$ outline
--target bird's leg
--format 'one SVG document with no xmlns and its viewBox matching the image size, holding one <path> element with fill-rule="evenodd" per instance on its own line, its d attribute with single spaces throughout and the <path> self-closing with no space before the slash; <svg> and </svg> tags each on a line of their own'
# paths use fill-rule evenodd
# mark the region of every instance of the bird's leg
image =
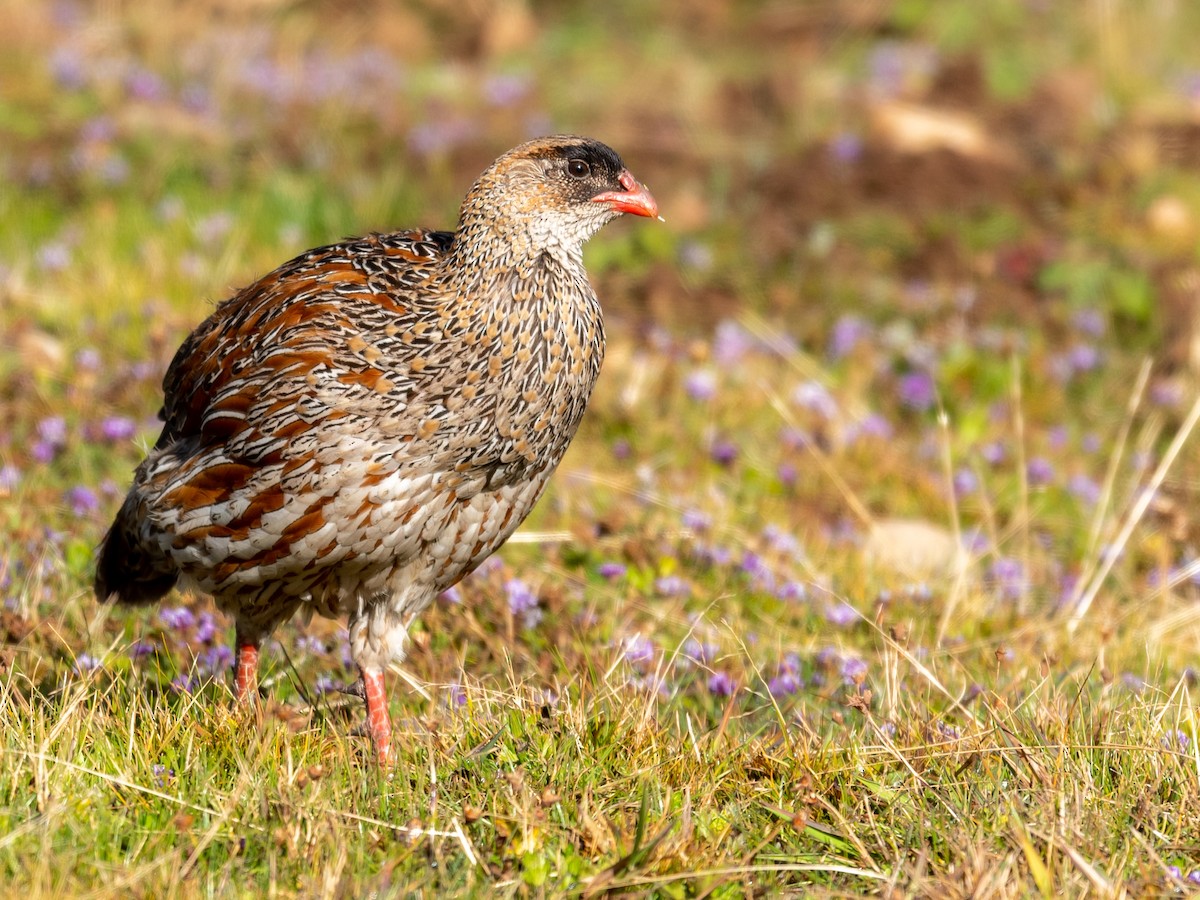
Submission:
<svg viewBox="0 0 1200 900">
<path fill-rule="evenodd" d="M 373 742 L 380 764 L 385 766 L 392 761 L 391 744 L 392 728 L 389 715 L 387 700 L 382 671 L 360 667 L 367 710 L 367 728 Z"/>
<path fill-rule="evenodd" d="M 257 675 L 259 660 L 259 642 L 248 638 L 244 637 L 239 629 L 237 640 L 237 656 L 235 670 L 235 695 L 239 703 L 254 699 L 257 695 Z"/>
</svg>

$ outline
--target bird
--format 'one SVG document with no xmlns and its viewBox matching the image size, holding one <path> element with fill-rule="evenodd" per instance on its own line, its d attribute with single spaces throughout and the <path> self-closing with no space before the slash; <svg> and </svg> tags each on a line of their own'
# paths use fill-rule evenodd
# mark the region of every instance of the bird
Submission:
<svg viewBox="0 0 1200 900">
<path fill-rule="evenodd" d="M 183 342 L 163 378 L 162 433 L 133 474 L 132 485 L 96 552 L 95 594 L 99 601 L 141 606 L 159 601 L 175 588 L 208 594 L 235 625 L 234 695 L 240 702 L 258 699 L 259 648 L 278 626 L 297 613 L 347 619 L 351 655 L 361 677 L 353 690 L 366 700 L 366 729 L 381 765 L 395 760 L 383 669 L 404 657 L 409 626 L 437 597 L 479 566 L 509 538 L 537 502 L 578 428 L 601 368 L 606 341 L 601 306 L 583 264 L 582 247 L 603 225 L 624 214 L 659 219 L 657 201 L 610 147 L 586 136 L 556 135 L 525 142 L 494 160 L 467 191 L 453 232 L 421 229 L 369 234 L 307 251 L 224 300 Z"/>
</svg>

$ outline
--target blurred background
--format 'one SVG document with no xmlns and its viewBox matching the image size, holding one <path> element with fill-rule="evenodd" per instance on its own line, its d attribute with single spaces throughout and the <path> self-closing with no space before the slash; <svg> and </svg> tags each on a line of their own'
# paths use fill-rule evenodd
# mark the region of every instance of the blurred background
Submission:
<svg viewBox="0 0 1200 900">
<path fill-rule="evenodd" d="M 64 596 L 85 596 L 92 549 L 155 427 L 159 379 L 180 340 L 223 296 L 306 248 L 370 230 L 452 225 L 465 188 L 497 154 L 532 135 L 577 131 L 610 143 L 657 196 L 667 223 L 618 223 L 590 244 L 586 258 L 609 315 L 610 353 L 593 411 L 526 543 L 505 558 L 580 575 L 542 585 L 541 608 L 576 607 L 601 563 L 641 574 L 610 589 L 642 627 L 676 636 L 711 598 L 754 597 L 719 607 L 746 632 L 791 621 L 805 644 L 848 603 L 866 611 L 898 589 L 918 603 L 944 598 L 928 581 L 967 548 L 979 590 L 950 595 L 933 638 L 1036 609 L 1053 615 L 1076 602 L 1116 541 L 1111 599 L 1123 617 L 1168 617 L 1155 645 L 1187 655 L 1195 637 L 1192 514 L 1197 454 L 1185 451 L 1162 479 L 1153 474 L 1192 401 L 1200 212 L 1200 7 L 1187 2 L 878 0 L 611 2 L 604 6 L 512 0 L 385 2 L 0 2 L 0 502 L 12 541 L 4 564 L 13 608 L 29 623 Z M 1155 498 L 1132 537 L 1119 538 L 1124 515 L 1148 483 Z M 904 560 L 929 552 L 929 565 L 898 580 L 863 563 Z M 785 604 L 815 592 L 829 601 L 799 611 Z M 485 596 L 513 601 L 497 574 Z"/>
</svg>

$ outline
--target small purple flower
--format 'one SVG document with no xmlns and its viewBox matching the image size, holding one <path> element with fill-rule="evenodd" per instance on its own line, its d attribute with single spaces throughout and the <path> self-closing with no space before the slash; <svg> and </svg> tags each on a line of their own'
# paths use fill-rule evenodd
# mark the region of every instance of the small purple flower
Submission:
<svg viewBox="0 0 1200 900">
<path fill-rule="evenodd" d="M 184 631 L 192 628 L 196 623 L 195 617 L 189 607 L 166 607 L 160 610 L 159 618 L 165 628 L 175 631 Z"/>
<path fill-rule="evenodd" d="M 135 660 L 140 659 L 155 653 L 156 649 L 155 645 L 149 641 L 137 640 L 129 648 L 127 654 L 131 660 Z"/>
<path fill-rule="evenodd" d="M 66 242 L 60 240 L 44 243 L 38 250 L 35 256 L 38 267 L 47 272 L 58 272 L 67 268 L 71 262 L 71 249 Z"/>
<path fill-rule="evenodd" d="M 736 684 L 734 680 L 728 673 L 721 671 L 716 671 L 707 679 L 707 688 L 710 693 L 716 696 L 730 696 L 736 691 Z"/>
<path fill-rule="evenodd" d="M 296 640 L 297 652 L 306 652 L 318 656 L 322 656 L 328 653 L 328 648 L 324 642 L 314 635 L 301 635 Z"/>
<path fill-rule="evenodd" d="M 1139 676 L 1131 672 L 1122 673 L 1121 680 L 1126 689 L 1132 693 L 1139 694 L 1143 692 L 1148 684 Z"/>
<path fill-rule="evenodd" d="M 690 595 L 691 589 L 687 581 L 676 575 L 666 575 L 656 579 L 654 583 L 654 591 L 662 597 L 686 597 Z"/>
<path fill-rule="evenodd" d="M 99 353 L 95 348 L 86 347 L 81 349 L 76 353 L 74 358 L 75 366 L 82 371 L 94 372 L 99 370 L 101 365 L 101 357 Z"/>
<path fill-rule="evenodd" d="M 526 583 L 519 579 L 514 578 L 505 583 L 505 588 L 508 605 L 511 614 L 515 617 L 521 617 L 525 628 L 534 628 L 541 621 L 543 614 L 536 594 Z"/>
<path fill-rule="evenodd" d="M 194 232 L 202 244 L 212 245 L 223 239 L 232 228 L 235 222 L 234 216 L 226 211 L 218 211 L 201 218 L 195 223 Z"/>
<path fill-rule="evenodd" d="M 717 324 L 713 340 L 713 353 L 715 361 L 723 368 L 730 368 L 740 362 L 743 357 L 757 346 L 757 340 L 735 321 L 726 319 Z"/>
<path fill-rule="evenodd" d="M 58 448 L 65 446 L 67 439 L 67 427 L 64 419 L 60 416 L 43 417 L 37 424 L 36 429 L 39 440 L 53 447 Z"/>
<path fill-rule="evenodd" d="M 684 382 L 685 391 L 691 399 L 700 402 L 707 402 L 715 396 L 717 391 L 717 375 L 712 369 L 697 369 L 689 373 Z"/>
<path fill-rule="evenodd" d="M 706 532 L 711 524 L 711 516 L 698 509 L 693 508 L 684 511 L 681 517 L 681 523 L 683 527 L 694 533 L 699 534 Z"/>
<path fill-rule="evenodd" d="M 1085 308 L 1079 310 L 1074 314 L 1072 323 L 1075 329 L 1081 333 L 1094 338 L 1102 337 L 1106 330 L 1107 323 L 1104 313 L 1094 308 Z"/>
<path fill-rule="evenodd" d="M 511 106 L 521 101 L 528 94 L 533 82 L 527 74 L 502 74 L 490 75 L 483 81 L 483 97 L 492 106 Z"/>
<path fill-rule="evenodd" d="M 1068 351 L 1068 358 L 1071 368 L 1077 373 L 1085 373 L 1093 371 L 1101 365 L 1101 352 L 1091 344 L 1076 344 Z"/>
<path fill-rule="evenodd" d="M 1102 491 L 1101 486 L 1084 474 L 1080 473 L 1071 477 L 1067 485 L 1068 491 L 1082 502 L 1085 506 L 1094 507 L 1099 500 Z"/>
<path fill-rule="evenodd" d="M 958 740 L 961 736 L 959 729 L 943 721 L 938 721 L 936 726 L 937 730 L 942 736 L 951 740 Z"/>
<path fill-rule="evenodd" d="M 854 443 L 861 438 L 875 438 L 881 440 L 888 440 L 894 435 L 894 429 L 891 423 L 883 415 L 876 413 L 871 413 L 853 423 L 846 429 L 846 439 L 848 443 Z"/>
<path fill-rule="evenodd" d="M 1035 457 L 1029 460 L 1027 467 L 1027 477 L 1030 484 L 1036 486 L 1044 485 L 1053 481 L 1055 474 L 1053 466 L 1049 461 L 1042 457 Z"/>
<path fill-rule="evenodd" d="M 795 580 L 787 580 L 778 585 L 775 591 L 776 598 L 783 601 L 796 602 L 806 601 L 808 598 L 808 591 L 806 586 L 802 582 Z"/>
<path fill-rule="evenodd" d="M 628 440 L 621 438 L 614 440 L 611 446 L 611 451 L 614 458 L 618 461 L 624 461 L 629 459 L 632 454 L 632 448 Z"/>
<path fill-rule="evenodd" d="M 980 454 L 985 461 L 992 466 L 999 466 L 1005 459 L 1007 454 L 1004 445 L 998 441 L 992 441 L 983 445 L 980 449 Z"/>
<path fill-rule="evenodd" d="M 627 567 L 622 563 L 614 561 L 607 561 L 600 564 L 597 568 L 597 573 L 603 578 L 610 580 L 615 580 L 624 577 L 627 571 Z"/>
<path fill-rule="evenodd" d="M 849 132 L 841 132 L 833 137 L 828 143 L 828 149 L 831 157 L 840 164 L 851 164 L 857 162 L 861 157 L 863 150 L 863 141 L 859 136 Z"/>
<path fill-rule="evenodd" d="M 730 466 L 735 462 L 738 456 L 738 449 L 736 445 L 727 439 L 721 438 L 717 438 L 713 442 L 710 448 L 710 454 L 714 462 L 722 466 Z"/>
<path fill-rule="evenodd" d="M 816 380 L 810 380 L 802 383 L 795 388 L 792 395 L 792 401 L 798 406 L 814 413 L 823 419 L 830 420 L 838 415 L 839 408 L 836 401 L 825 386 Z"/>
<path fill-rule="evenodd" d="M 897 384 L 897 394 L 902 404 L 908 408 L 920 412 L 925 411 L 933 407 L 936 401 L 936 389 L 932 376 L 927 372 L 918 370 L 905 373 L 899 378 Z"/>
<path fill-rule="evenodd" d="M 221 644 L 207 648 L 200 656 L 198 661 L 201 672 L 207 674 L 220 673 L 232 668 L 234 660 L 233 650 L 227 645 Z"/>
<path fill-rule="evenodd" d="M 155 782 L 158 787 L 164 787 L 170 780 L 174 779 L 176 774 L 173 768 L 168 768 L 161 764 L 154 764 L 152 767 L 152 773 L 155 779 Z"/>
<path fill-rule="evenodd" d="M 650 665 L 655 659 L 657 652 L 657 648 L 653 641 L 639 633 L 625 638 L 621 646 L 623 659 L 633 666 L 641 668 Z"/>
<path fill-rule="evenodd" d="M 719 648 L 713 644 L 700 641 L 694 638 L 689 638 L 682 647 L 682 654 L 691 661 L 706 665 L 710 665 L 716 658 Z"/>
<path fill-rule="evenodd" d="M 447 685 L 447 704 L 453 708 L 458 708 L 466 705 L 468 699 L 465 691 L 463 687 L 460 683 L 455 682 Z"/>
<path fill-rule="evenodd" d="M 185 675 L 181 673 L 174 678 L 170 684 L 171 690 L 176 693 L 193 693 L 199 685 L 198 679 L 195 676 Z"/>
<path fill-rule="evenodd" d="M 1177 881 L 1183 879 L 1182 871 L 1180 867 L 1176 865 L 1168 865 L 1166 867 L 1165 874 L 1168 879 Z"/>
<path fill-rule="evenodd" d="M 993 562 L 989 572 L 989 579 L 998 589 L 1003 597 L 1010 600 L 1017 599 L 1024 593 L 1028 586 L 1028 582 L 1023 563 L 1018 559 L 1011 557 L 1000 557 Z"/>
<path fill-rule="evenodd" d="M 328 674 L 321 674 L 316 679 L 314 683 L 314 689 L 317 694 L 323 696 L 337 691 L 341 688 L 338 682 Z"/>
<path fill-rule="evenodd" d="M 954 490 L 957 496 L 967 496 L 975 493 L 979 487 L 979 481 L 974 471 L 966 467 L 961 467 L 955 473 L 953 479 Z"/>
<path fill-rule="evenodd" d="M 1186 881 L 1192 885 L 1200 885 L 1200 870 L 1192 870 L 1187 874 Z"/>
<path fill-rule="evenodd" d="M 842 661 L 840 668 L 840 673 L 843 679 L 846 684 L 859 684 L 866 677 L 868 670 L 868 666 L 866 662 L 860 658 L 852 656 L 846 656 Z"/>
<path fill-rule="evenodd" d="M 439 599 L 444 602 L 456 605 L 462 604 L 462 597 L 460 589 L 456 584 L 442 592 Z"/>
<path fill-rule="evenodd" d="M 141 66 L 135 66 L 126 74 L 124 86 L 127 93 L 131 98 L 148 101 L 156 101 L 162 99 L 166 92 L 166 86 L 162 79 L 155 73 Z"/>
<path fill-rule="evenodd" d="M 1187 752 L 1190 745 L 1190 737 L 1186 732 L 1176 729 L 1167 733 L 1161 740 L 1162 745 L 1165 749 L 1172 750 L 1177 750 L 1181 752 Z"/>
<path fill-rule="evenodd" d="M 87 653 L 80 653 L 76 659 L 73 668 L 76 674 L 84 674 L 95 670 L 99 668 L 101 664 L 99 658 Z"/>
<path fill-rule="evenodd" d="M 78 485 L 66 491 L 66 499 L 74 515 L 79 516 L 85 516 L 95 512 L 99 508 L 100 502 L 96 493 L 90 488 L 82 485 Z"/>
<path fill-rule="evenodd" d="M 16 489 L 20 482 L 21 478 L 21 470 L 14 465 L 10 464 L 6 464 L 0 467 L 0 491 L 12 491 Z"/>
<path fill-rule="evenodd" d="M 826 619 L 832 624 L 842 627 L 846 627 L 855 624 L 860 618 L 856 609 L 845 601 L 841 601 L 837 603 L 826 607 L 825 614 Z"/>
<path fill-rule="evenodd" d="M 794 671 L 782 671 L 768 682 L 768 690 L 774 698 L 778 698 L 794 694 L 803 688 L 804 683 Z"/>
<path fill-rule="evenodd" d="M 100 432 L 104 440 L 113 443 L 124 442 L 133 438 L 137 432 L 137 425 L 132 419 L 122 416 L 111 416 L 101 421 Z"/>
</svg>

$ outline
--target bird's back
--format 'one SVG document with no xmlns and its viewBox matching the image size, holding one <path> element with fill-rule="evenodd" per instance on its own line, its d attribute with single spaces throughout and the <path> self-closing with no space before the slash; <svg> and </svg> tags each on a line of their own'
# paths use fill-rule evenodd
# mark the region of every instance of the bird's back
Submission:
<svg viewBox="0 0 1200 900">
<path fill-rule="evenodd" d="M 424 578 L 425 593 L 452 584 L 500 545 L 527 514 L 574 433 L 601 364 L 603 337 L 599 308 L 585 275 L 546 256 L 519 276 L 488 272 L 468 280 L 446 272 L 454 235 L 444 232 L 399 232 L 318 248 L 287 263 L 222 304 L 182 345 L 164 380 L 163 432 L 154 450 L 136 473 L 134 485 L 106 541 L 97 576 L 98 591 L 138 600 L 169 589 L 172 570 L 228 606 L 269 608 L 304 601 L 331 615 L 373 593 L 395 592 L 398 580 Z M 111 565 L 122 556 L 140 561 L 140 566 Z"/>
</svg>

